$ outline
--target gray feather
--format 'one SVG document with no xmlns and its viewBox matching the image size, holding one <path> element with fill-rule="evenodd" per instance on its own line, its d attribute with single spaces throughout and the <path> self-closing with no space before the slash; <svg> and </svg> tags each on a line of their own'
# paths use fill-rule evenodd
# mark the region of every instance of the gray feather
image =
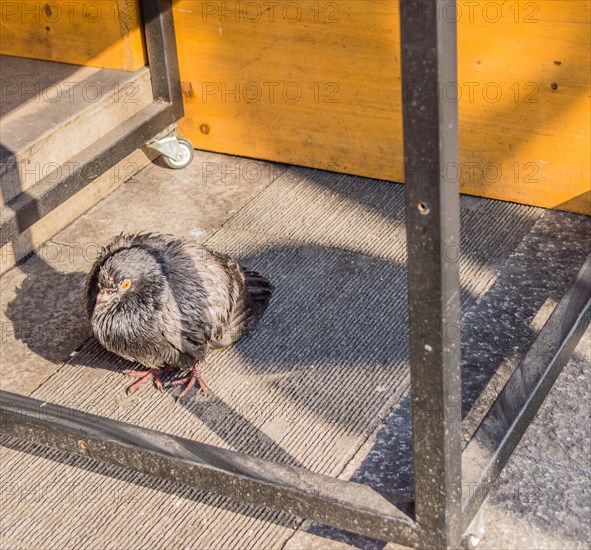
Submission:
<svg viewBox="0 0 591 550">
<path fill-rule="evenodd" d="M 257 273 L 244 270 L 229 256 L 211 250 L 195 242 L 162 234 L 149 233 L 134 235 L 121 235 L 105 248 L 89 272 L 85 293 L 85 307 L 96 337 L 106 349 L 150 368 L 168 366 L 189 368 L 197 361 L 201 361 L 209 349 L 229 346 L 253 328 L 262 316 L 270 300 L 273 288 L 269 281 Z M 130 289 L 122 290 L 122 281 L 131 281 Z M 108 301 L 96 303 L 102 288 L 101 296 L 108 296 Z"/>
</svg>

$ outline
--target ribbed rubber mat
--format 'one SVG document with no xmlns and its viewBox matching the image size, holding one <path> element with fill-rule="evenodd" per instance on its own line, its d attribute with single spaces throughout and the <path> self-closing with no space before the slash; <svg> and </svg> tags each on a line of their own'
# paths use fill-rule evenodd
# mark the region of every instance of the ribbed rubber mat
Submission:
<svg viewBox="0 0 591 550">
<path fill-rule="evenodd" d="M 359 452 L 409 386 L 407 336 L 404 209 L 403 186 L 292 167 L 248 204 L 208 241 L 211 247 L 232 254 L 245 265 L 269 276 L 277 289 L 267 313 L 257 330 L 231 349 L 208 356 L 203 373 L 215 396 L 208 398 L 195 391 L 183 404 L 146 386 L 129 398 L 124 391 L 130 380 L 121 373 L 132 365 L 105 352 L 95 341 L 90 341 L 34 393 L 33 397 L 272 460 L 300 466 L 331 476 L 340 476 L 349 463 L 361 461 Z M 211 494 L 200 493 L 79 458 L 54 460 L 59 455 L 0 439 L 3 479 L 2 548 L 86 548 L 90 549 L 189 548 L 281 548 L 302 522 L 288 515 L 234 503 Z M 499 268 L 543 213 L 540 209 L 468 197 L 462 199 L 462 298 L 464 311 L 477 304 L 497 277 Z"/>
</svg>

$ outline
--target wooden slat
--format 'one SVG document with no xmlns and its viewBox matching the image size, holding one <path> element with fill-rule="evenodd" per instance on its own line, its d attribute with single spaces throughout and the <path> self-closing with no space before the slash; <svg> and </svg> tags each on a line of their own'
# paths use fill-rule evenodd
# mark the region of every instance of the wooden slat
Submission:
<svg viewBox="0 0 591 550">
<path fill-rule="evenodd" d="M 182 132 L 199 148 L 309 166 L 403 182 L 398 2 L 386 1 L 344 0 L 337 2 L 234 2 L 179 0 L 174 7 L 187 116 L 182 123 Z M 591 213 L 590 179 L 589 50 L 590 3 L 582 0 L 515 2 L 458 2 L 460 121 L 460 161 L 462 192 L 541 206 Z M 456 96 L 454 88 L 440 91 L 452 101 Z M 449 177 L 456 177 L 458 167 L 450 167 Z"/>
<path fill-rule="evenodd" d="M 261 14 L 259 23 L 250 23 L 242 13 L 238 20 L 229 14 L 223 19 L 221 2 L 182 1 L 176 2 L 175 17 L 187 116 L 182 129 L 197 147 L 377 177 L 385 176 L 400 181 L 403 174 L 399 67 L 395 63 L 399 58 L 396 4 L 388 1 L 296 2 L 287 10 L 281 4 Z M 298 7 L 301 11 L 301 22 L 287 20 L 298 16 Z M 209 134 L 201 132 L 202 125 L 208 125 Z M 232 94 L 238 84 L 240 88 L 240 96 Z M 216 6 L 219 13 L 209 15 Z"/>
<path fill-rule="evenodd" d="M 54 0 L 47 2 L 28 0 L 13 2 L 3 0 L 0 4 L 0 53 L 10 55 L 106 68 L 134 71 L 145 65 L 147 61 L 140 22 L 139 0 L 102 0 L 98 2 L 74 2 L 66 0 Z"/>
<path fill-rule="evenodd" d="M 589 104 L 590 31 L 590 3 L 586 1 L 542 1 L 534 2 L 506 2 L 498 22 L 487 22 L 482 16 L 470 23 L 466 17 L 459 22 L 459 83 L 478 82 L 472 102 L 469 97 L 468 86 L 461 86 L 465 92 L 460 104 L 461 121 L 460 134 L 463 190 L 468 193 L 546 207 L 558 207 L 577 212 L 591 214 L 590 172 L 590 133 L 591 124 Z M 494 8 L 489 10 L 488 19 L 495 20 Z M 469 163 L 476 163 L 480 170 L 470 170 Z M 503 94 L 494 102 L 497 90 Z"/>
</svg>

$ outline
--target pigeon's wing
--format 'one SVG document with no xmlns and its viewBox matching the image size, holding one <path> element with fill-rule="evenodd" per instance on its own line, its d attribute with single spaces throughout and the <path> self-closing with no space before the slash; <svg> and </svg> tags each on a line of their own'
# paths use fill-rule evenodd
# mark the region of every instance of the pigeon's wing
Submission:
<svg viewBox="0 0 591 550">
<path fill-rule="evenodd" d="M 186 353 L 203 355 L 209 347 L 222 347 L 230 344 L 242 335 L 248 318 L 249 295 L 246 289 L 245 275 L 239 265 L 226 255 L 209 249 L 195 242 L 189 241 L 176 241 L 167 252 L 167 278 L 170 284 L 171 292 L 168 317 L 180 320 L 167 332 L 177 341 L 181 340 L 181 349 Z"/>
<path fill-rule="evenodd" d="M 232 286 L 223 265 L 206 249 L 196 242 L 175 240 L 170 242 L 163 255 L 167 281 L 169 286 L 165 306 L 162 311 L 161 320 L 161 332 L 168 342 L 178 350 L 180 362 L 187 363 L 187 357 L 197 360 L 202 360 L 211 342 L 215 337 L 217 327 L 227 319 L 231 305 Z"/>
<path fill-rule="evenodd" d="M 253 307 L 253 303 L 247 290 L 245 274 L 239 265 L 229 257 L 224 255 L 218 255 L 218 259 L 223 265 L 228 278 L 228 294 L 229 298 L 227 306 L 223 316 L 218 317 L 211 343 L 212 347 L 221 348 L 229 346 L 239 339 L 247 332 L 249 319 L 252 315 Z"/>
<path fill-rule="evenodd" d="M 263 315 L 271 298 L 273 287 L 268 280 L 256 272 L 244 269 L 229 256 L 212 251 L 212 255 L 221 266 L 227 277 L 228 297 L 227 305 L 223 316 L 218 317 L 211 344 L 214 347 L 226 347 L 232 344 L 252 329 Z"/>
<path fill-rule="evenodd" d="M 188 365 L 194 361 L 199 361 L 204 358 L 207 347 L 207 342 L 206 331 L 195 322 L 195 319 L 187 318 L 180 309 L 173 293 L 169 292 L 166 302 L 161 314 L 161 318 L 160 329 L 162 336 L 170 348 L 170 359 L 167 363 L 181 366 Z"/>
</svg>

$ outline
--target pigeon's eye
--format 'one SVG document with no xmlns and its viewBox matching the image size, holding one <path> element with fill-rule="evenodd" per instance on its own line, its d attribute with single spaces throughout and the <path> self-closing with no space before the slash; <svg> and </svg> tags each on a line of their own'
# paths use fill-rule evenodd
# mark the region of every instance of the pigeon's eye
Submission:
<svg viewBox="0 0 591 550">
<path fill-rule="evenodd" d="M 120 285 L 121 289 L 126 290 L 130 288 L 132 283 L 130 279 L 125 279 Z"/>
</svg>

